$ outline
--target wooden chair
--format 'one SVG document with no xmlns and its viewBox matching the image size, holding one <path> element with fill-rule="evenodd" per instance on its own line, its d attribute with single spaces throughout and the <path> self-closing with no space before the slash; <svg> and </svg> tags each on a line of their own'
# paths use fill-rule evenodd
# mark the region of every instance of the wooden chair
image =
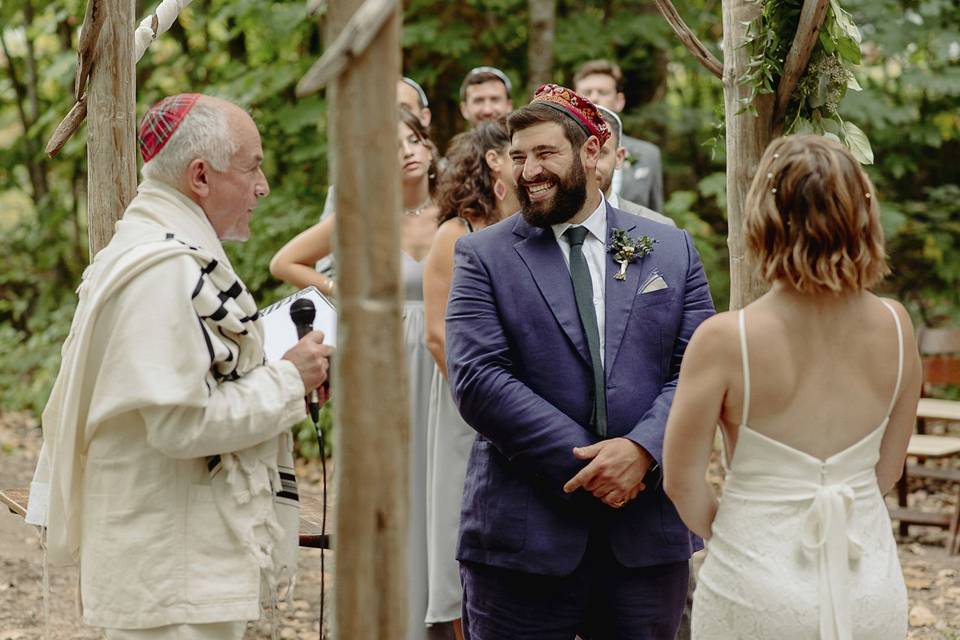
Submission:
<svg viewBox="0 0 960 640">
<path fill-rule="evenodd" d="M 960 471 L 953 463 L 960 454 L 960 438 L 949 434 L 949 429 L 945 435 L 927 435 L 927 421 L 934 420 L 960 425 L 960 401 L 927 399 L 947 385 L 960 385 L 960 327 L 942 328 L 922 328 L 917 332 L 918 345 L 923 365 L 923 383 L 921 404 L 918 408 L 917 433 L 911 437 L 907 452 L 908 461 L 904 467 L 904 472 L 897 486 L 898 508 L 891 510 L 891 517 L 898 520 L 900 536 L 906 536 L 910 524 L 942 527 L 948 529 L 947 546 L 950 553 L 960 553 Z M 930 513 L 908 508 L 907 496 L 910 477 L 942 481 L 957 484 L 957 502 L 952 513 Z M 929 466 L 924 463 L 928 460 L 942 461 L 939 466 Z M 909 463 L 910 458 L 917 459 L 916 463 Z"/>
</svg>

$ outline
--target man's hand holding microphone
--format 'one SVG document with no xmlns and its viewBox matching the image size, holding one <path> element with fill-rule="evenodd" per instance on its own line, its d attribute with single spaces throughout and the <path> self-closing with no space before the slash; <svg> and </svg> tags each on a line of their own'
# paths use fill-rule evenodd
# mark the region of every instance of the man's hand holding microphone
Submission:
<svg viewBox="0 0 960 640">
<path fill-rule="evenodd" d="M 294 363 L 300 373 L 307 395 L 307 400 L 312 419 L 317 423 L 319 406 L 326 402 L 329 396 L 329 377 L 330 359 L 334 352 L 334 347 L 323 344 L 324 334 L 319 331 L 312 330 L 316 310 L 311 300 L 301 298 L 295 301 L 291 307 L 291 318 L 297 329 L 299 341 L 281 357 Z"/>
</svg>

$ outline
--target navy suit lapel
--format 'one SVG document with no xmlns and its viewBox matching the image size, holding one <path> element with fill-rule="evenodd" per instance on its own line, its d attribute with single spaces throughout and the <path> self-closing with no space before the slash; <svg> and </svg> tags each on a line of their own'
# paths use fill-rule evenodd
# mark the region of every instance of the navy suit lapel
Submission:
<svg viewBox="0 0 960 640">
<path fill-rule="evenodd" d="M 519 215 L 513 232 L 524 238 L 515 244 L 515 249 L 530 271 L 540 291 L 556 319 L 582 359 L 589 367 L 591 362 L 588 348 L 576 305 L 571 277 L 560 248 L 551 229 L 542 229 L 531 226 Z"/>
<path fill-rule="evenodd" d="M 624 336 L 625 331 L 639 288 L 643 262 L 648 258 L 641 258 L 629 264 L 626 273 L 626 280 L 618 280 L 614 279 L 620 268 L 611 255 L 606 262 L 605 288 L 605 367 L 607 378 L 609 378 Z M 607 203 L 607 249 L 610 245 L 610 235 L 614 229 L 620 229 L 632 235 L 636 225 L 635 216 L 621 213 Z"/>
</svg>

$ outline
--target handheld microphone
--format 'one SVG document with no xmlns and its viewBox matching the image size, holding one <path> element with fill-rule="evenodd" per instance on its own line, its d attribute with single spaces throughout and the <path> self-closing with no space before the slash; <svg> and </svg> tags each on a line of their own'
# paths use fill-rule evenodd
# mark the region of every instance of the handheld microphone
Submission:
<svg viewBox="0 0 960 640">
<path fill-rule="evenodd" d="M 313 325 L 316 314 L 316 309 L 314 303 L 310 300 L 306 298 L 299 298 L 292 303 L 290 310 L 290 317 L 296 328 L 297 332 L 298 338 L 302 338 L 313 330 Z M 307 394 L 306 399 L 311 418 L 315 424 L 319 422 L 319 397 L 315 388 Z"/>
</svg>

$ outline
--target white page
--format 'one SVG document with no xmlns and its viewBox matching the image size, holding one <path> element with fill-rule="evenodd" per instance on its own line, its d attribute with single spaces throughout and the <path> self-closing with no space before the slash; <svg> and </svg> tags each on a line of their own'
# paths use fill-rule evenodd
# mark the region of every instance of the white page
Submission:
<svg viewBox="0 0 960 640">
<path fill-rule="evenodd" d="M 296 328 L 290 317 L 290 308 L 293 302 L 300 298 L 310 299 L 317 308 L 313 328 L 324 333 L 324 343 L 332 346 L 336 345 L 337 313 L 331 301 L 321 294 L 317 288 L 312 286 L 301 290 L 261 310 L 265 335 L 265 354 L 268 361 L 278 361 L 298 340 Z"/>
</svg>

